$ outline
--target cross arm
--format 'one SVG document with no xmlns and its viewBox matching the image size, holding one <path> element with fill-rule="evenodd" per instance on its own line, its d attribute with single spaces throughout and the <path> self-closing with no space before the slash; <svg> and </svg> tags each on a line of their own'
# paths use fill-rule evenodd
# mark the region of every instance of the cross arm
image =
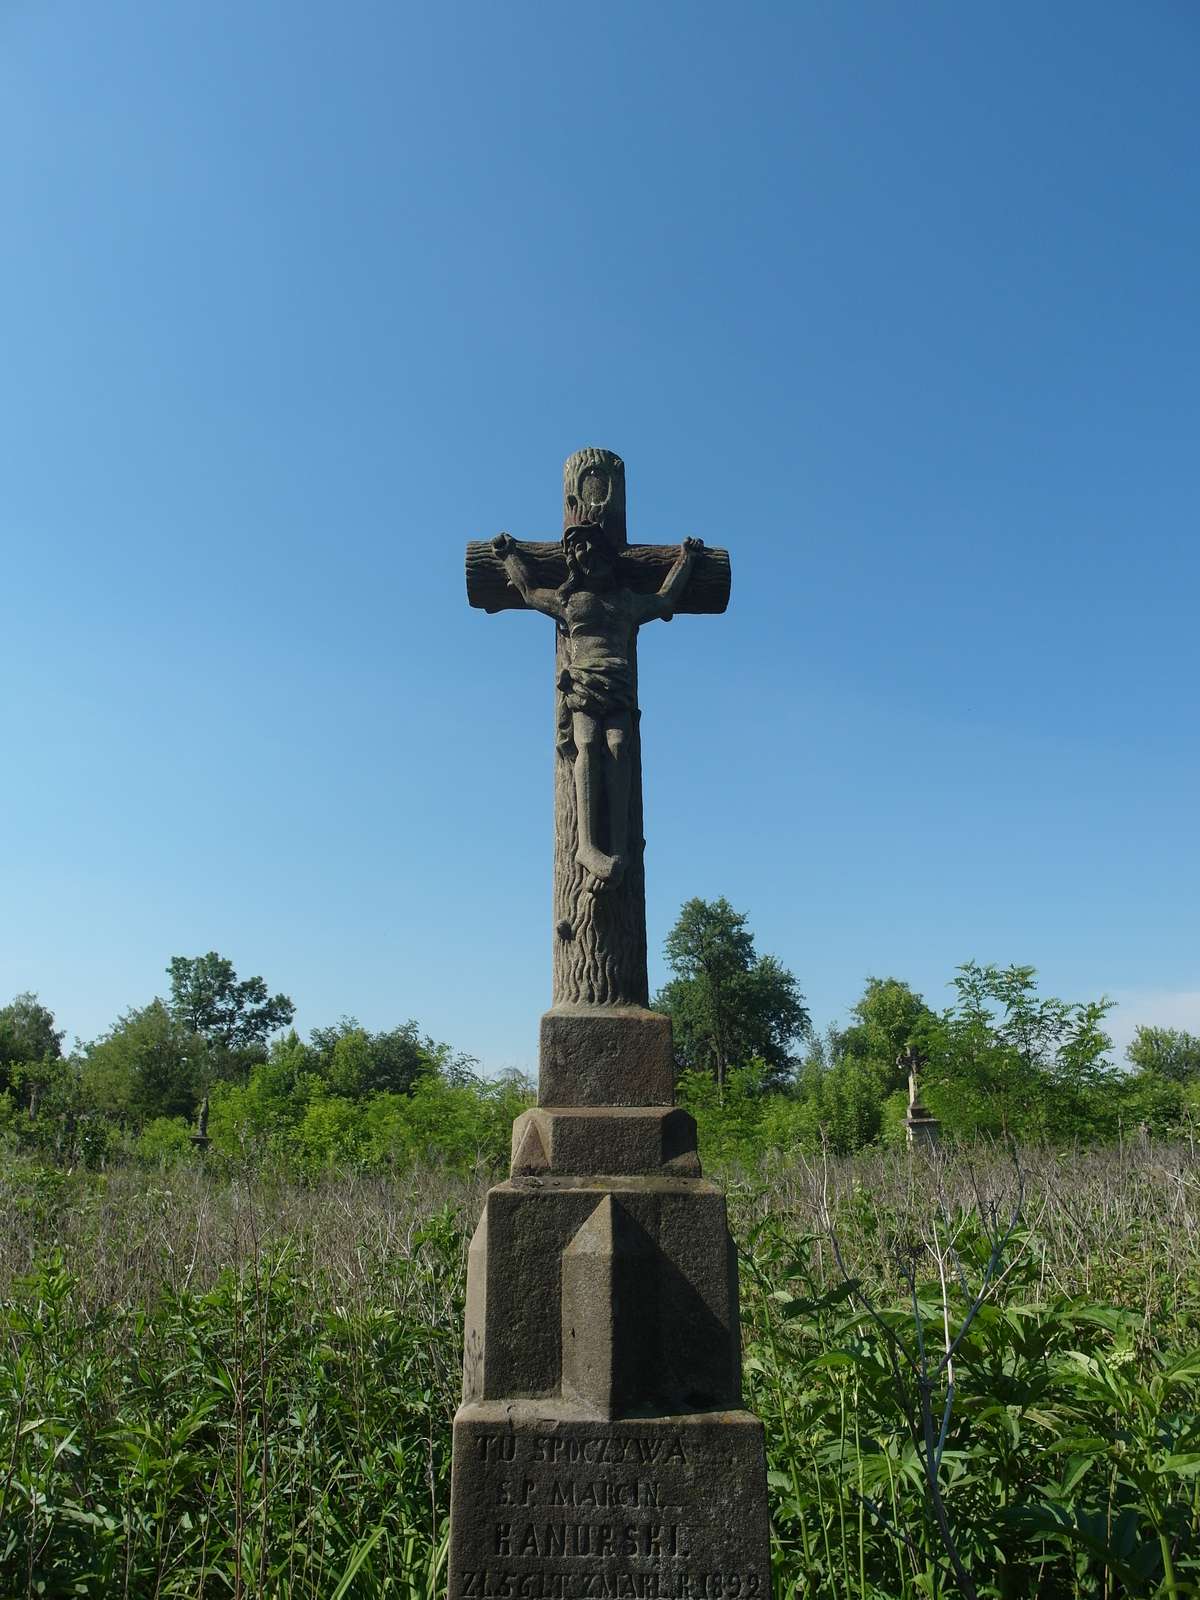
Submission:
<svg viewBox="0 0 1200 1600">
<path fill-rule="evenodd" d="M 471 541 L 466 548 L 466 582 L 469 603 L 490 613 L 506 609 L 530 609 L 507 578 L 502 560 L 495 554 L 489 541 Z M 697 555 L 685 590 L 671 608 L 675 614 L 720 614 L 728 607 L 731 573 L 728 550 L 706 547 Z M 658 592 L 678 558 L 678 545 L 628 545 L 621 552 L 624 581 L 638 594 L 652 594 Z M 518 541 L 517 548 L 529 571 L 533 587 L 556 588 L 566 581 L 567 571 L 560 541 Z"/>
</svg>

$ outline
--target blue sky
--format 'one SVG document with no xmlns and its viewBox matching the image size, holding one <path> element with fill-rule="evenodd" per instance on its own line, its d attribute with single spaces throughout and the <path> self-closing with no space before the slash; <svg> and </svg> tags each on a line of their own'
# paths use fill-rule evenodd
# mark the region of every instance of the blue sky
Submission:
<svg viewBox="0 0 1200 1600">
<path fill-rule="evenodd" d="M 641 652 L 650 949 L 656 953 L 684 898 L 725 894 L 799 979 L 818 1023 L 843 1020 L 869 974 L 906 977 L 938 1005 L 964 959 L 1034 963 L 1049 993 L 1120 998 L 1115 1034 L 1152 1019 L 1200 1029 L 1197 640 L 1200 378 L 1200 12 L 1186 0 L 1118 4 L 453 4 L 4 0 L 0 5 L 0 503 L 5 625 L 0 635 L 5 741 L 0 998 L 32 988 L 84 1039 L 164 989 L 166 960 L 215 948 L 295 997 L 303 1031 L 349 1012 L 375 1028 L 409 1018 L 494 1068 L 535 1063 L 537 1016 L 549 1001 L 552 642 L 545 618 L 468 610 L 461 569 L 467 538 L 556 531 L 562 457 L 585 442 L 616 448 L 627 460 L 631 538 L 728 545 L 735 574 L 730 612 L 646 629 Z"/>
</svg>

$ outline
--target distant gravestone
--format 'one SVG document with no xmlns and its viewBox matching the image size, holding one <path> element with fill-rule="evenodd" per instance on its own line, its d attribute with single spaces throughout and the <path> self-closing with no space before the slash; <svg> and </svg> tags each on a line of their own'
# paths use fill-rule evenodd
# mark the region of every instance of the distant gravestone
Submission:
<svg viewBox="0 0 1200 1600">
<path fill-rule="evenodd" d="M 940 1141 L 940 1122 L 920 1100 L 919 1075 L 924 1062 L 915 1047 L 910 1046 L 897 1057 L 897 1066 L 907 1071 L 908 1083 L 908 1106 L 905 1122 L 908 1144 L 928 1150 L 936 1150 Z"/>
<path fill-rule="evenodd" d="M 532 609 L 554 619 L 556 647 L 555 816 L 553 1006 L 542 1018 L 538 1105 L 514 1124 L 511 1179 L 490 1190 L 469 1253 L 462 1405 L 454 1421 L 449 1600 L 617 1600 L 754 1600 L 770 1593 L 763 1426 L 742 1408 L 737 1271 L 722 1192 L 701 1177 L 693 1118 L 675 1105 L 670 1019 L 648 1010 L 636 639 L 640 626 L 681 613 L 720 613 L 729 601 L 729 557 L 689 539 L 674 548 L 626 543 L 624 463 L 609 451 L 588 449 L 569 457 L 564 470 L 564 533 L 560 542 L 519 542 L 506 535 L 467 547 L 469 602 L 488 611 Z"/>
<path fill-rule="evenodd" d="M 208 1133 L 209 1109 L 209 1097 L 205 1095 L 199 1107 L 197 1126 L 190 1136 L 190 1142 L 202 1153 L 207 1150 L 211 1143 L 211 1139 Z"/>
</svg>

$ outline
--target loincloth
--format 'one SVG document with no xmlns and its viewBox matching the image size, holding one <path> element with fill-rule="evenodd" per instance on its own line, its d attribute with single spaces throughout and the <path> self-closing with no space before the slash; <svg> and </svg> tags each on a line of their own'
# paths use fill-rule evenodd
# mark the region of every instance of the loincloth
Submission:
<svg viewBox="0 0 1200 1600">
<path fill-rule="evenodd" d="M 572 713 L 582 713 L 600 721 L 634 709 L 634 690 L 632 670 L 627 662 L 613 658 L 564 668 L 558 679 L 558 746 L 562 748 L 572 743 Z"/>
</svg>

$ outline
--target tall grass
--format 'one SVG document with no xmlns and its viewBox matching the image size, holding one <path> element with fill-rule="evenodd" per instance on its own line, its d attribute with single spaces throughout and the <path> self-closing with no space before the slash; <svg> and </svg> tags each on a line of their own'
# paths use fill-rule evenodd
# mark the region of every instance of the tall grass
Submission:
<svg viewBox="0 0 1200 1600">
<path fill-rule="evenodd" d="M 979 1594 L 1010 1596 L 1186 1595 L 1200 1580 L 1200 1166 L 1187 1146 L 1023 1155 L 1021 1218 L 981 1300 L 995 1232 L 1011 1214 L 1018 1178 L 1006 1157 L 983 1154 L 934 1167 L 903 1152 L 812 1168 L 796 1161 L 728 1175 L 733 1228 L 741 1246 L 748 1400 L 767 1422 L 777 1594 L 902 1597 L 961 1592 L 955 1560 Z M 389 1181 L 342 1175 L 307 1188 L 264 1175 L 217 1176 L 198 1162 L 86 1175 L 12 1161 L 0 1182 L 0 1595 L 322 1597 L 436 1594 L 444 1585 L 450 1418 L 458 1399 L 464 1248 L 488 1179 L 423 1170 Z"/>
</svg>

